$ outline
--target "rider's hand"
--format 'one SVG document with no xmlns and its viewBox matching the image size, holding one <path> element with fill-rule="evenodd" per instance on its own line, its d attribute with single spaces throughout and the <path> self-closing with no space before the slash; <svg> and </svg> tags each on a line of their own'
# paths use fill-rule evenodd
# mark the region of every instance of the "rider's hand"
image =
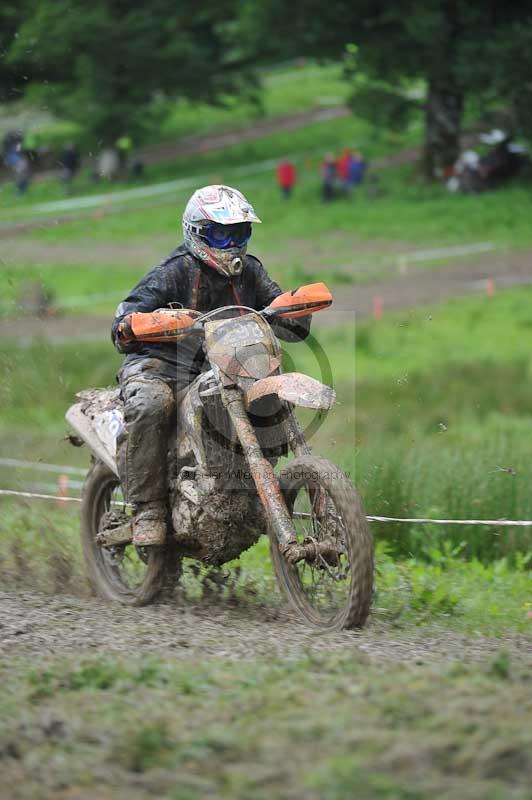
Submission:
<svg viewBox="0 0 532 800">
<path fill-rule="evenodd" d="M 278 315 L 278 310 L 268 306 L 259 312 L 269 323 Z"/>
<path fill-rule="evenodd" d="M 121 345 L 126 345 L 134 342 L 136 338 L 132 330 L 131 325 L 131 313 L 123 318 L 120 322 L 118 326 L 118 340 Z"/>
</svg>

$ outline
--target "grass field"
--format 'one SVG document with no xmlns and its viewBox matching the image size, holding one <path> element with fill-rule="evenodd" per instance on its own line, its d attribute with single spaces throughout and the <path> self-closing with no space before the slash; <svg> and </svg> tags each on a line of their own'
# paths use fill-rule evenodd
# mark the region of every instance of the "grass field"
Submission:
<svg viewBox="0 0 532 800">
<path fill-rule="evenodd" d="M 13 788 L 13 799 L 42 796 L 127 797 L 157 796 L 169 800 L 194 800 L 205 797 L 342 799 L 348 797 L 417 800 L 428 798 L 483 800 L 527 800 L 532 776 L 530 714 L 532 710 L 528 670 L 513 664 L 504 651 L 482 666 L 455 665 L 443 669 L 424 666 L 369 666 L 355 649 L 339 656 L 303 656 L 297 661 L 180 663 L 158 658 L 93 658 L 44 661 L 39 669 L 26 665 L 0 672 L 4 689 L 0 703 L 3 726 L 0 742 L 4 781 Z"/>
<path fill-rule="evenodd" d="M 293 113 L 299 113 L 321 107 L 328 108 L 345 103 L 349 90 L 347 83 L 342 79 L 342 65 L 321 65 L 305 62 L 299 66 L 283 65 L 276 69 L 264 72 L 261 77 L 262 91 L 258 104 L 244 102 L 240 99 L 228 100 L 226 108 L 218 108 L 182 101 L 169 110 L 165 121 L 157 133 L 165 140 L 177 139 L 183 136 L 234 130 L 245 127 L 254 121 L 266 118 L 274 118 Z"/>
</svg>

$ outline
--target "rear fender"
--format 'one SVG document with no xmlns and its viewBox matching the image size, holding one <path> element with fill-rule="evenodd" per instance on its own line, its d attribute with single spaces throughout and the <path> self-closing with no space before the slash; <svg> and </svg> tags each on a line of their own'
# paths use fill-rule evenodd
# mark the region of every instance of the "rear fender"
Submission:
<svg viewBox="0 0 532 800">
<path fill-rule="evenodd" d="M 248 408 L 255 401 L 268 395 L 276 395 L 281 399 L 295 405 L 313 409 L 330 409 L 335 402 L 336 394 L 334 390 L 313 378 L 296 372 L 266 377 L 255 382 L 245 395 L 246 404 Z"/>
<path fill-rule="evenodd" d="M 116 460 L 116 443 L 113 437 L 112 422 L 109 428 L 109 420 L 102 414 L 97 417 L 91 418 L 84 412 L 82 403 L 77 403 L 69 408 L 65 415 L 65 419 L 78 436 L 85 442 L 96 458 L 106 464 L 112 472 L 118 476 L 118 472 Z"/>
</svg>

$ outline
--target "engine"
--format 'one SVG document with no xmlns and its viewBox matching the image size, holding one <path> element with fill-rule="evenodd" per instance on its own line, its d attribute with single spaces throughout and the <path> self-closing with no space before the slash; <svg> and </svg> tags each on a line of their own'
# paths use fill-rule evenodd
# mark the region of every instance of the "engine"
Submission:
<svg viewBox="0 0 532 800">
<path fill-rule="evenodd" d="M 184 555 L 198 559 L 212 565 L 218 566 L 236 558 L 255 543 L 266 529 L 259 499 L 244 486 L 239 492 L 232 481 L 228 491 L 221 491 L 218 487 L 221 477 L 210 476 L 193 479 L 186 476 L 178 480 L 172 514 L 174 535 Z"/>
</svg>

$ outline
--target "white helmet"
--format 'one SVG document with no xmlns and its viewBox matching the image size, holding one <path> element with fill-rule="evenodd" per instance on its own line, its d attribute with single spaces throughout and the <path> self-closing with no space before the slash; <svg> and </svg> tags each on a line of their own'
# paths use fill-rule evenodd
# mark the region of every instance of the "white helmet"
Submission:
<svg viewBox="0 0 532 800">
<path fill-rule="evenodd" d="M 184 242 L 192 254 L 227 277 L 231 277 L 240 273 L 243 267 L 243 257 L 246 253 L 247 243 L 251 235 L 251 223 L 261 222 L 251 205 L 239 190 L 223 185 L 211 185 L 196 190 L 187 203 L 183 217 L 183 228 Z"/>
</svg>

